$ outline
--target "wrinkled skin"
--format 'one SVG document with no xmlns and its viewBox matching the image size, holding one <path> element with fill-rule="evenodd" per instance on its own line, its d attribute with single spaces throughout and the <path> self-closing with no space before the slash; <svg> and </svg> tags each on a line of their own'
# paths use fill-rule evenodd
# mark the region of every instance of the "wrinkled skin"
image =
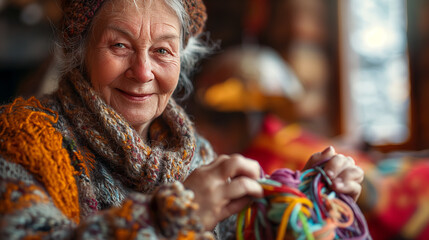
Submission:
<svg viewBox="0 0 429 240">
<path fill-rule="evenodd" d="M 94 20 L 93 33 L 91 37 L 86 58 L 86 66 L 93 88 L 98 92 L 105 102 L 111 106 L 119 113 L 146 139 L 148 129 L 151 122 L 162 114 L 178 83 L 180 72 L 180 43 L 181 29 L 179 20 L 175 13 L 162 1 L 141 1 L 138 7 L 126 0 L 121 1 L 108 1 L 99 14 Z"/>
</svg>

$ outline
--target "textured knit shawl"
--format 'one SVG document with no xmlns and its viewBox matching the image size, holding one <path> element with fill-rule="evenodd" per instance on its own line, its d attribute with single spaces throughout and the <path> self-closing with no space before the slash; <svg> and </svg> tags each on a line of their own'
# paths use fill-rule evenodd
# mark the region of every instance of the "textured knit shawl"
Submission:
<svg viewBox="0 0 429 240">
<path fill-rule="evenodd" d="M 67 75 L 60 81 L 60 86 L 56 94 L 61 103 L 66 116 L 73 126 L 73 130 L 78 137 L 86 143 L 88 147 L 100 155 L 104 164 L 116 172 L 120 180 L 127 186 L 137 191 L 144 192 L 151 192 L 155 187 L 164 183 L 176 181 L 183 181 L 188 174 L 191 160 L 195 151 L 196 141 L 193 127 L 185 112 L 171 98 L 162 115 L 151 124 L 149 131 L 149 143 L 145 143 L 133 127 L 111 107 L 104 102 L 99 95 L 90 85 L 89 81 L 82 76 L 76 69 Z"/>
</svg>

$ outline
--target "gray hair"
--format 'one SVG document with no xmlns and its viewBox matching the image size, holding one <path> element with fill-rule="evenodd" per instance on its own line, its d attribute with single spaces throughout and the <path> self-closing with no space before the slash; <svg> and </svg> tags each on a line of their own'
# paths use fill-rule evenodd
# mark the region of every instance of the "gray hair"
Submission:
<svg viewBox="0 0 429 240">
<path fill-rule="evenodd" d="M 196 69 L 196 65 L 199 60 L 209 54 L 214 50 L 215 46 L 213 46 L 207 41 L 202 41 L 202 34 L 198 36 L 190 36 L 189 39 L 185 39 L 185 36 L 189 35 L 189 27 L 190 17 L 186 11 L 181 0 L 164 0 L 167 5 L 175 12 L 181 25 L 181 35 L 180 54 L 181 68 L 179 80 L 174 95 L 176 99 L 182 100 L 189 96 L 193 90 L 193 86 L 190 77 Z M 60 75 L 62 76 L 76 68 L 80 70 L 82 73 L 86 73 L 85 64 L 85 57 L 91 33 L 96 15 L 84 35 L 70 40 L 67 49 L 72 49 L 69 51 L 64 51 L 66 48 L 65 44 L 60 37 L 56 45 L 56 51 Z M 137 6 L 137 0 L 129 0 Z"/>
</svg>

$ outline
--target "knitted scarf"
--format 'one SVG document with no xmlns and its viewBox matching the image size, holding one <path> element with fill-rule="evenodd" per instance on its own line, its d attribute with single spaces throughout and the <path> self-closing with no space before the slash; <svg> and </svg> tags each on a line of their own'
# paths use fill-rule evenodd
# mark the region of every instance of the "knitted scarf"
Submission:
<svg viewBox="0 0 429 240">
<path fill-rule="evenodd" d="M 194 153 L 196 144 L 193 127 L 184 110 L 177 105 L 173 99 L 170 100 L 163 114 L 152 123 L 149 130 L 149 140 L 146 144 L 140 136 L 121 115 L 103 101 L 99 95 L 91 86 L 88 80 L 84 78 L 80 72 L 75 70 L 64 76 L 60 83 L 59 88 L 56 94 L 68 119 L 72 125 L 74 133 L 90 148 L 102 158 L 103 163 L 121 176 L 121 181 L 127 186 L 139 192 L 152 192 L 155 187 L 167 182 L 182 181 L 188 174 L 190 163 Z"/>
</svg>

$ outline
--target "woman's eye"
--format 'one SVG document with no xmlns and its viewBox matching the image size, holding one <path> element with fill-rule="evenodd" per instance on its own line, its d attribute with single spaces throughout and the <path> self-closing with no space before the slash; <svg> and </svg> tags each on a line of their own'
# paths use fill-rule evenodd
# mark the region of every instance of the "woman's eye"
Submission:
<svg viewBox="0 0 429 240">
<path fill-rule="evenodd" d="M 125 45 L 122 43 L 117 43 L 113 45 L 114 47 L 121 48 L 125 48 Z"/>
<path fill-rule="evenodd" d="M 169 52 L 165 49 L 162 48 L 157 50 L 158 52 L 159 53 L 163 55 L 168 53 Z"/>
</svg>

